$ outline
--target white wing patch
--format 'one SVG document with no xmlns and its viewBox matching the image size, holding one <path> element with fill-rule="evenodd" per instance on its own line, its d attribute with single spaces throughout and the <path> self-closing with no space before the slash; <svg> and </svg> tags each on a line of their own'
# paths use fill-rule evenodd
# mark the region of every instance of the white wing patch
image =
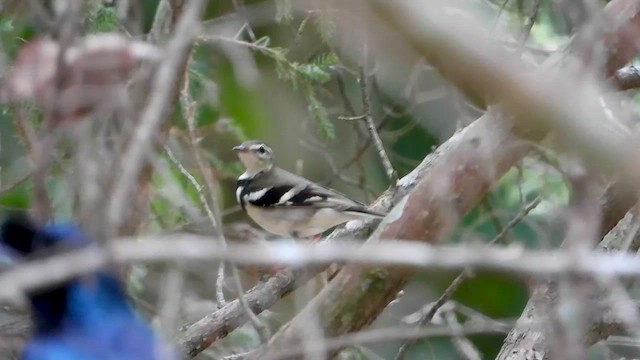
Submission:
<svg viewBox="0 0 640 360">
<path fill-rule="evenodd" d="M 270 186 L 269 188 L 265 188 L 258 191 L 253 192 L 245 195 L 244 198 L 244 200 L 249 202 L 258 200 L 259 199 L 263 197 L 271 188 Z"/>
<path fill-rule="evenodd" d="M 313 202 L 318 201 L 322 201 L 323 199 L 323 197 L 319 196 L 312 196 L 307 199 L 306 200 L 306 201 Z"/>
<path fill-rule="evenodd" d="M 282 196 L 276 204 L 276 205 L 280 205 L 290 203 L 289 200 L 299 193 L 301 191 L 305 188 L 300 186 L 299 186 L 295 186 L 292 188 L 284 194 Z"/>
<path fill-rule="evenodd" d="M 242 192 L 244 188 L 244 186 L 238 186 L 236 190 L 236 198 L 239 205 L 241 202 L 241 201 L 240 197 Z"/>
</svg>

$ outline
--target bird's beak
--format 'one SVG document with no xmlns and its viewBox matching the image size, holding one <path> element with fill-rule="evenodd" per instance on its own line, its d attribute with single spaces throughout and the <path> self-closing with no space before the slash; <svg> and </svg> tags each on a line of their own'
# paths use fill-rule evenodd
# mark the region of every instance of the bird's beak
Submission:
<svg viewBox="0 0 640 360">
<path fill-rule="evenodd" d="M 248 150 L 249 149 L 245 146 L 240 145 L 233 147 L 234 152 L 235 151 L 244 152 Z"/>
</svg>

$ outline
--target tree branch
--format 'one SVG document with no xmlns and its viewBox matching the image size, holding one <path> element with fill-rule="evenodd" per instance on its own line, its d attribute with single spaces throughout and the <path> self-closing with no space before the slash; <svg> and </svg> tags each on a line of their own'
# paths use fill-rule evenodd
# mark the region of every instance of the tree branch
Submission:
<svg viewBox="0 0 640 360">
<path fill-rule="evenodd" d="M 89 274 L 107 266 L 108 257 L 113 253 L 113 260 L 118 264 L 199 261 L 230 261 L 243 265 L 268 265 L 283 264 L 301 269 L 293 271 L 299 277 L 307 276 L 319 270 L 301 270 L 328 265 L 335 262 L 346 263 L 363 269 L 367 267 L 388 267 L 390 273 L 397 270 L 407 272 L 411 269 L 420 269 L 432 271 L 457 271 L 466 269 L 495 272 L 506 272 L 515 277 L 541 279 L 554 276 L 572 274 L 587 277 L 597 276 L 601 277 L 612 276 L 627 278 L 640 278 L 640 263 L 632 254 L 612 254 L 596 251 L 579 254 L 565 250 L 525 250 L 520 247 L 452 246 L 437 246 L 414 241 L 391 240 L 363 245 L 359 242 L 343 240 L 335 243 L 319 246 L 311 244 L 275 244 L 267 249 L 262 244 L 230 243 L 225 248 L 211 241 L 211 238 L 185 235 L 174 235 L 157 238 L 122 238 L 105 245 L 107 249 L 95 246 L 40 258 L 4 270 L 0 275 L 0 299 L 9 300 L 17 293 L 30 291 L 62 282 L 78 276 Z M 285 279 L 292 274 L 276 275 L 257 287 L 262 288 L 279 279 Z M 253 299 L 255 290 L 249 290 L 248 299 Z M 217 313 L 223 313 L 227 306 Z"/>
</svg>

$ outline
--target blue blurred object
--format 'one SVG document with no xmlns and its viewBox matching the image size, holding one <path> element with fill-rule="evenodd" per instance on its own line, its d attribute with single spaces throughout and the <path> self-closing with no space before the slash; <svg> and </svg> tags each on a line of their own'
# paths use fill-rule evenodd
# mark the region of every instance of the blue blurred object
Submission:
<svg viewBox="0 0 640 360">
<path fill-rule="evenodd" d="M 65 283 L 42 289 L 29 294 L 31 302 L 34 325 L 34 332 L 23 353 L 23 360 L 89 360 L 145 360 L 178 359 L 175 355 L 158 339 L 147 324 L 141 320 L 129 303 L 123 286 L 115 275 L 106 270 L 99 273 L 73 279 Z M 0 236 L 2 245 L 14 252 L 13 257 L 42 256 L 49 252 L 69 250 L 92 245 L 91 241 L 79 227 L 73 224 L 60 224 L 50 225 L 40 229 L 25 218 L 10 217 L 1 225 Z"/>
</svg>

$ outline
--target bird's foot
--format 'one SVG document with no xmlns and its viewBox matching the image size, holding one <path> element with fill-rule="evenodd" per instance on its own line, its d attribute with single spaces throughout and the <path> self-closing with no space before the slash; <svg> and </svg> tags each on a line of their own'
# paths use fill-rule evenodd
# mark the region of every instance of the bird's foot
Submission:
<svg viewBox="0 0 640 360">
<path fill-rule="evenodd" d="M 260 272 L 260 276 L 259 281 L 261 282 L 265 282 L 271 277 L 275 276 L 281 272 L 287 269 L 288 268 L 282 265 L 274 265 L 272 266 L 263 268 Z"/>
</svg>

